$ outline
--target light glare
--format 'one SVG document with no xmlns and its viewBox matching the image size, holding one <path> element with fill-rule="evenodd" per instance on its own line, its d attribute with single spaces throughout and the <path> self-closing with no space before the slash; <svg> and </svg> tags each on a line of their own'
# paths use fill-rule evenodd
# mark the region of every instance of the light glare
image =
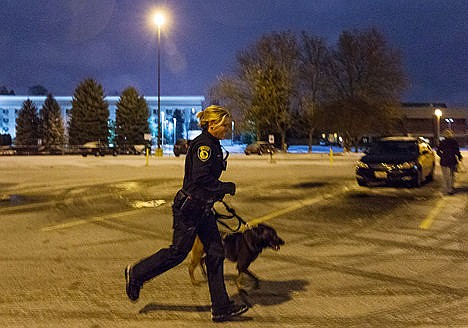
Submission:
<svg viewBox="0 0 468 328">
<path fill-rule="evenodd" d="M 154 22 L 158 27 L 164 24 L 164 15 L 161 13 L 155 13 L 153 17 L 153 20 Z"/>
</svg>

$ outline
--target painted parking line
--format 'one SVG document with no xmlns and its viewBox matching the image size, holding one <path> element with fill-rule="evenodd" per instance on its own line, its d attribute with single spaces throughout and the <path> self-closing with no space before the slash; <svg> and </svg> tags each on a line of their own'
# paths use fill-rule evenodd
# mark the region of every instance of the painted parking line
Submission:
<svg viewBox="0 0 468 328">
<path fill-rule="evenodd" d="M 268 214 L 254 219 L 248 222 L 248 226 L 254 226 L 260 223 L 267 221 L 285 214 L 299 209 L 308 206 L 315 204 L 326 199 L 334 198 L 355 188 L 351 187 L 343 187 L 342 189 L 336 192 L 323 195 L 310 199 L 300 200 L 289 206 L 285 208 L 274 211 Z M 123 217 L 128 215 L 140 211 L 136 209 L 105 216 L 99 216 L 82 219 L 69 222 L 52 226 L 42 228 L 40 231 L 47 232 L 66 229 L 85 224 Z"/>
<path fill-rule="evenodd" d="M 335 193 L 327 194 L 317 197 L 311 199 L 301 200 L 296 202 L 292 205 L 282 209 L 275 211 L 263 216 L 254 219 L 248 222 L 248 226 L 254 226 L 266 221 L 267 221 L 285 214 L 299 209 L 308 206 L 313 205 L 325 199 L 333 198 L 338 196 L 351 190 L 357 188 L 344 187 L 343 189 Z"/>
<path fill-rule="evenodd" d="M 106 216 L 100 216 L 92 217 L 84 219 L 76 220 L 69 222 L 52 226 L 42 228 L 41 231 L 46 232 L 47 232 L 66 229 L 85 224 L 87 224 L 95 222 L 105 221 L 105 220 L 118 218 L 126 216 L 136 212 L 141 212 L 138 210 L 130 210 L 128 211 L 120 212 L 118 213 Z"/>
<path fill-rule="evenodd" d="M 437 216 L 439 215 L 443 207 L 445 202 L 443 198 L 440 198 L 434 208 L 430 211 L 426 218 L 420 223 L 419 228 L 422 229 L 429 229 Z"/>
<path fill-rule="evenodd" d="M 134 201 L 133 205 L 136 209 L 129 210 L 105 216 L 97 216 L 84 219 L 75 220 L 70 222 L 65 223 L 47 227 L 41 229 L 41 231 L 46 232 L 65 229 L 85 224 L 89 224 L 89 223 L 105 221 L 106 220 L 120 218 L 137 212 L 141 212 L 140 208 L 147 207 L 159 207 L 167 202 L 163 200 L 152 200 L 154 201 L 144 202 L 142 201 L 138 203 Z"/>
</svg>

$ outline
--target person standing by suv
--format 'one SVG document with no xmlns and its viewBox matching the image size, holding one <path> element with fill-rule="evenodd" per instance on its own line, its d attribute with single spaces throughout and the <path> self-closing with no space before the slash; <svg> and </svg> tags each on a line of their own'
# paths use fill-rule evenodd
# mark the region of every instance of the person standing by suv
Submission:
<svg viewBox="0 0 468 328">
<path fill-rule="evenodd" d="M 228 320 L 247 311 L 248 307 L 243 304 L 236 305 L 229 299 L 224 282 L 224 250 L 214 214 L 212 210 L 215 201 L 220 200 L 227 194 L 235 195 L 236 185 L 231 182 L 223 182 L 219 180 L 221 174 L 226 168 L 227 163 L 222 151 L 220 140 L 225 138 L 231 127 L 231 115 L 224 107 L 211 105 L 197 115 L 203 132 L 190 143 L 185 160 L 185 171 L 182 189 L 177 192 L 173 205 L 173 229 L 172 246 L 162 249 L 152 255 L 126 267 L 125 272 L 127 298 L 135 302 L 139 297 L 140 290 L 145 282 L 163 273 L 181 263 L 190 251 L 197 235 L 201 240 L 206 251 L 206 259 L 207 275 L 212 307 L 212 320 L 216 322 Z"/>
<path fill-rule="evenodd" d="M 443 178 L 443 188 L 445 193 L 452 196 L 455 192 L 454 184 L 455 176 L 456 169 L 458 162 L 462 160 L 462 156 L 460 150 L 458 142 L 455 140 L 453 131 L 449 129 L 445 129 L 443 133 L 445 139 L 440 142 L 437 152 L 440 158 L 440 164 L 442 172 Z"/>
</svg>

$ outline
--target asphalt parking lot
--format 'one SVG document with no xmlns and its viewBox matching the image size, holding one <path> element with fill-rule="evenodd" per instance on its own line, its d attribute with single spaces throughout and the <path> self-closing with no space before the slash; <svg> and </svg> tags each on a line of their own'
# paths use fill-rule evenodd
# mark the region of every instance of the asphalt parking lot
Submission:
<svg viewBox="0 0 468 328">
<path fill-rule="evenodd" d="M 0 241 L 1 281 L 0 321 L 3 327 L 209 327 L 222 325 L 231 327 L 468 327 L 467 304 L 467 223 L 468 175 L 460 175 L 457 181 L 459 192 L 451 197 L 440 196 L 439 169 L 435 181 L 417 189 L 401 188 L 362 188 L 357 186 L 353 175 L 355 156 L 337 156 L 332 164 L 326 155 L 306 155 L 278 156 L 273 164 L 267 157 L 247 157 L 233 154 L 224 179 L 236 181 L 239 193 L 228 201 L 245 219 L 262 221 L 274 227 L 287 244 L 278 252 L 266 249 L 252 265 L 252 270 L 261 280 L 259 289 L 240 296 L 235 285 L 236 272 L 234 264 L 225 262 L 226 286 L 235 300 L 248 302 L 251 308 L 239 321 L 216 324 L 211 322 L 207 285 L 192 286 L 184 263 L 146 284 L 137 303 L 130 303 L 125 295 L 123 272 L 125 266 L 169 244 L 171 235 L 171 219 L 170 204 L 175 191 L 180 187 L 184 158 L 151 159 L 147 167 L 143 157 L 67 158 L 59 157 L 29 158 L 12 157 L 0 159 L 2 197 L 0 211 L 2 237 Z"/>
</svg>

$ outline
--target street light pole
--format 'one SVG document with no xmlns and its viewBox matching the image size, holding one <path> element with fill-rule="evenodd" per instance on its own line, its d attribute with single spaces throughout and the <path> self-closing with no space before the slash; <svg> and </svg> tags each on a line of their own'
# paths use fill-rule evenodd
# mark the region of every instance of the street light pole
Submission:
<svg viewBox="0 0 468 328">
<path fill-rule="evenodd" d="M 176 124 L 177 120 L 174 116 L 173 118 L 173 128 L 174 142 L 174 146 L 176 143 Z"/>
<path fill-rule="evenodd" d="M 436 126 L 436 135 L 435 144 L 437 148 L 439 146 L 440 134 L 440 117 L 442 116 L 442 112 L 439 108 L 435 109 L 434 113 L 437 119 Z"/>
<path fill-rule="evenodd" d="M 231 122 L 231 145 L 235 144 L 234 143 L 234 130 L 235 124 L 233 119 Z"/>
<path fill-rule="evenodd" d="M 160 47 L 161 39 L 161 26 L 164 22 L 164 16 L 160 13 L 155 13 L 154 20 L 156 24 L 158 29 L 157 42 L 157 72 L 158 86 L 157 95 L 158 117 L 158 126 L 157 141 L 157 145 L 156 156 L 163 156 L 163 151 L 161 147 L 162 138 L 161 123 L 161 119 L 160 96 L 160 51 L 161 45 Z"/>
</svg>

